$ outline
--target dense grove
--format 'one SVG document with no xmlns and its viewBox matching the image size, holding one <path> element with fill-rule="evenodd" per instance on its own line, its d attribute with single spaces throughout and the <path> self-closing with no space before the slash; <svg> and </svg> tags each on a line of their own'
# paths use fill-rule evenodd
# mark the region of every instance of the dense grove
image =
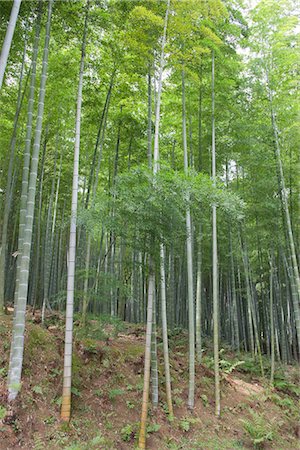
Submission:
<svg viewBox="0 0 300 450">
<path fill-rule="evenodd" d="M 42 326 L 48 313 L 65 314 L 65 327 L 61 419 L 69 423 L 71 411 L 74 312 L 78 315 L 81 328 L 88 329 L 91 317 L 111 316 L 126 322 L 146 324 L 143 388 L 138 448 L 146 448 L 149 397 L 154 408 L 159 402 L 157 330 L 162 333 L 162 353 L 167 414 L 172 421 L 174 401 L 168 337 L 179 329 L 188 330 L 188 374 L 187 407 L 193 412 L 197 390 L 196 368 L 202 364 L 207 342 L 212 342 L 214 369 L 214 407 L 217 418 L 221 415 L 220 369 L 222 365 L 222 346 L 228 346 L 238 356 L 247 352 L 272 387 L 279 368 L 299 363 L 300 338 L 299 208 L 299 5 L 293 0 L 263 0 L 256 2 L 209 0 L 166 0 L 6 1 L 0 0 L 0 187 L 0 314 L 11 313 L 13 318 L 7 377 L 7 400 L 13 406 L 20 393 L 21 387 L 27 307 L 40 311 Z"/>
</svg>

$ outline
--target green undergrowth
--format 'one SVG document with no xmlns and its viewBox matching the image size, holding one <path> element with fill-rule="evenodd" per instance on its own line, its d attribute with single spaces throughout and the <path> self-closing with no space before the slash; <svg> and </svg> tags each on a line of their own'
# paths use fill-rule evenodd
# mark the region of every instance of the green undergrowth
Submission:
<svg viewBox="0 0 300 450">
<path fill-rule="evenodd" d="M 46 329 L 39 325 L 30 325 L 28 332 L 28 339 L 26 345 L 26 350 L 32 357 L 37 350 L 49 350 L 50 347 L 52 347 L 54 342 L 52 337 Z"/>
<path fill-rule="evenodd" d="M 264 416 L 264 414 L 259 414 L 253 411 L 250 411 L 250 417 L 246 419 L 241 419 L 241 422 L 245 431 L 249 436 L 254 447 L 255 448 L 260 449 L 264 448 L 267 443 L 273 441 L 277 440 L 278 431 L 280 426 L 280 422 L 275 418 L 271 419 Z"/>
<path fill-rule="evenodd" d="M 120 333 L 125 330 L 125 323 L 118 318 L 112 317 L 108 315 L 104 315 L 98 316 L 90 314 L 87 317 L 86 324 L 87 325 L 83 326 L 81 320 L 81 314 L 76 314 L 74 318 L 75 325 L 74 330 L 74 334 L 77 339 L 88 338 L 98 340 L 105 340 L 117 337 L 118 333 Z"/>
<path fill-rule="evenodd" d="M 26 433 L 25 417 L 31 416 L 34 423 L 41 424 L 31 438 L 32 448 L 39 450 L 43 448 L 74 450 L 133 449 L 137 446 L 143 386 L 144 348 L 144 326 L 127 324 L 107 316 L 98 317 L 88 316 L 87 326 L 83 328 L 77 315 L 75 320 L 72 371 L 72 418 L 69 426 L 61 426 L 59 417 L 63 366 L 63 344 L 64 328 L 56 324 L 48 329 L 37 323 L 29 323 L 27 328 L 22 393 L 23 416 L 16 418 L 12 426 L 16 433 Z M 238 355 L 224 345 L 220 352 L 220 369 L 224 379 L 231 377 L 259 385 L 264 391 L 251 395 L 239 394 L 228 382 L 222 381 L 222 417 L 217 423 L 214 414 L 214 382 L 212 345 L 208 339 L 204 340 L 202 365 L 196 365 L 196 407 L 193 413 L 187 410 L 188 354 L 188 341 L 186 332 L 176 330 L 171 341 L 170 359 L 174 410 L 173 422 L 168 421 L 165 392 L 165 382 L 162 347 L 158 345 L 159 389 L 159 407 L 154 410 L 150 405 L 147 432 L 151 450 L 183 449 L 196 450 L 213 450 L 251 448 L 282 448 L 294 450 L 296 443 L 295 429 L 298 418 L 297 397 L 299 393 L 296 368 L 291 366 L 282 367 L 276 366 L 274 385 L 270 385 L 268 377 L 262 379 L 257 362 L 252 360 L 248 354 L 242 353 Z M 8 354 L 2 347 L 0 377 L 5 378 Z M 3 344 L 11 339 L 7 327 L 0 322 L 0 334 Z M 0 422 L 6 413 L 6 404 L 2 403 L 0 409 Z M 268 375 L 268 362 L 264 357 L 264 364 Z M 161 330 L 157 329 L 160 343 Z M 230 395 L 237 396 L 231 400 Z"/>
</svg>

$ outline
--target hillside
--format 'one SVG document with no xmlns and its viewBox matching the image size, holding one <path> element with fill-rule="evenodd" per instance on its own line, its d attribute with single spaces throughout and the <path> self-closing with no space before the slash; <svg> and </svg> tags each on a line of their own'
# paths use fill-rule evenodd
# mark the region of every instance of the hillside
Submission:
<svg viewBox="0 0 300 450">
<path fill-rule="evenodd" d="M 62 387 L 63 347 L 63 319 L 58 314 L 47 317 L 45 329 L 38 323 L 40 319 L 38 312 L 33 318 L 31 312 L 27 317 L 28 325 L 26 333 L 22 391 L 13 410 L 8 410 L 5 387 L 10 343 L 11 316 L 1 317 L 0 339 L 2 344 L 0 352 L 1 396 L 0 416 L 1 420 L 0 449 L 53 449 L 85 450 L 92 449 L 123 450 L 135 448 L 140 417 L 143 382 L 144 352 L 144 327 L 123 322 L 103 316 L 96 320 L 90 319 L 85 330 L 75 321 L 75 339 L 73 361 L 73 389 L 72 418 L 69 426 L 60 422 L 59 416 Z M 170 423 L 165 412 L 164 373 L 160 331 L 158 335 L 159 387 L 160 403 L 157 409 L 150 408 L 147 447 L 154 450 L 181 449 L 195 450 L 249 448 L 299 449 L 297 411 L 297 368 L 288 365 L 284 372 L 277 366 L 275 376 L 275 388 L 269 389 L 267 379 L 262 379 L 256 366 L 246 354 L 240 355 L 239 360 L 245 362 L 238 364 L 232 352 L 221 350 L 222 413 L 220 420 L 214 417 L 213 361 L 210 342 L 206 342 L 202 365 L 196 367 L 196 399 L 194 412 L 190 412 L 186 406 L 188 382 L 187 363 L 187 334 L 181 330 L 175 330 L 170 338 L 171 372 L 175 419 Z"/>
</svg>

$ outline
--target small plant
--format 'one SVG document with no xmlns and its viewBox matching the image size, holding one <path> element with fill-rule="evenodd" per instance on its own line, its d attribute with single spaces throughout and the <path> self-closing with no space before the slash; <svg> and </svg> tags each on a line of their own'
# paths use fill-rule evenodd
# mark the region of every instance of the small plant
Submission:
<svg viewBox="0 0 300 450">
<path fill-rule="evenodd" d="M 105 439 L 100 433 L 91 440 L 88 445 L 88 448 L 94 448 L 98 449 L 100 445 L 105 443 Z"/>
<path fill-rule="evenodd" d="M 135 425 L 129 424 L 128 424 L 121 429 L 121 437 L 124 442 L 128 442 L 134 439 L 136 434 L 135 427 Z"/>
<path fill-rule="evenodd" d="M 203 394 L 199 397 L 201 397 L 202 402 L 205 407 L 207 407 L 209 403 L 208 401 L 208 397 L 204 394 Z"/>
<path fill-rule="evenodd" d="M 179 395 L 183 393 L 182 392 L 183 390 L 179 388 L 175 388 L 173 391 L 174 396 L 175 395 Z"/>
<path fill-rule="evenodd" d="M 210 377 L 203 376 L 201 379 L 202 384 L 205 386 L 211 386 L 211 385 L 213 382 L 213 378 L 208 378 Z"/>
<path fill-rule="evenodd" d="M 266 400 L 269 399 L 274 403 L 279 406 L 283 408 L 293 408 L 294 406 L 293 400 L 287 397 L 283 398 L 282 398 L 277 394 L 273 393 L 266 397 Z"/>
<path fill-rule="evenodd" d="M 281 407 L 286 408 L 293 408 L 294 404 L 292 400 L 289 398 L 282 398 L 284 399 L 280 399 L 277 404 Z"/>
<path fill-rule="evenodd" d="M 53 368 L 51 369 L 49 374 L 50 378 L 55 378 L 60 375 L 61 375 L 61 371 L 62 373 L 61 369 L 55 368 Z"/>
<path fill-rule="evenodd" d="M 133 391 L 134 387 L 130 384 L 129 383 L 126 387 L 126 390 L 129 391 Z"/>
<path fill-rule="evenodd" d="M 2 406 L 0 406 L 0 420 L 3 420 L 5 418 L 7 410 Z"/>
<path fill-rule="evenodd" d="M 274 439 L 275 432 L 274 427 L 274 423 L 267 421 L 263 415 L 260 415 L 250 410 L 251 415 L 251 419 L 241 419 L 243 426 L 244 430 L 248 433 L 255 448 L 259 449 L 263 447 L 265 443 Z"/>
<path fill-rule="evenodd" d="M 180 421 L 179 426 L 184 432 L 188 432 L 190 429 L 192 424 L 199 423 L 200 419 L 198 418 L 189 417 L 185 417 Z"/>
<path fill-rule="evenodd" d="M 135 404 L 131 402 L 128 400 L 127 399 L 126 404 L 129 409 L 134 409 L 135 408 Z"/>
<path fill-rule="evenodd" d="M 232 362 L 225 359 L 220 359 L 219 363 L 220 369 L 223 372 L 227 374 L 229 374 L 233 372 L 237 367 L 242 365 L 246 362 L 244 361 L 240 361 Z"/>
<path fill-rule="evenodd" d="M 96 342 L 92 339 L 85 339 L 83 342 L 83 348 L 84 352 L 91 354 L 97 354 L 97 349 Z"/>
<path fill-rule="evenodd" d="M 0 376 L 5 377 L 7 374 L 7 368 L 3 367 L 4 368 L 0 368 Z"/>
<path fill-rule="evenodd" d="M 45 424 L 50 425 L 54 423 L 55 423 L 56 420 L 55 416 L 48 416 L 50 417 L 46 417 L 43 421 Z"/>
<path fill-rule="evenodd" d="M 38 386 L 34 386 L 32 389 L 33 392 L 40 395 L 43 395 L 43 392 L 41 387 L 37 385 Z"/>
<path fill-rule="evenodd" d="M 60 396 L 58 397 L 56 397 L 53 399 L 51 401 L 52 404 L 56 404 L 57 406 L 61 406 L 62 402 L 62 397 Z"/>
<path fill-rule="evenodd" d="M 103 395 L 103 390 L 101 389 L 96 389 L 95 388 L 94 393 L 97 397 L 102 397 Z"/>
<path fill-rule="evenodd" d="M 68 422 L 62 422 L 60 425 L 60 430 L 63 434 L 69 432 L 70 428 L 70 426 Z M 59 438 L 59 434 L 58 432 L 58 436 Z"/>
<path fill-rule="evenodd" d="M 174 399 L 175 405 L 177 406 L 181 406 L 183 403 L 183 399 L 179 397 L 175 396 Z"/>
<path fill-rule="evenodd" d="M 109 359 L 105 358 L 107 359 L 104 359 L 102 363 L 103 365 L 106 369 L 109 369 L 111 364 L 110 363 Z"/>
<path fill-rule="evenodd" d="M 246 359 L 246 357 L 243 363 L 238 369 L 241 372 L 248 373 L 252 375 L 257 375 L 258 377 L 261 373 L 260 367 L 259 366 L 253 358 Z"/>
<path fill-rule="evenodd" d="M 112 430 L 113 428 L 113 423 L 111 421 L 107 420 L 105 424 L 105 425 L 108 430 Z"/>
<path fill-rule="evenodd" d="M 80 392 L 76 387 L 72 387 L 71 390 L 72 394 L 78 397 L 81 397 L 81 393 Z"/>
<path fill-rule="evenodd" d="M 73 444 L 72 444 L 66 447 L 64 447 L 64 450 L 82 450 L 82 446 L 78 445 L 80 444 L 75 443 Z"/>
<path fill-rule="evenodd" d="M 153 433 L 159 431 L 159 429 L 162 427 L 158 424 L 154 423 L 155 424 L 149 424 L 147 427 L 147 434 Z"/>
<path fill-rule="evenodd" d="M 121 389 L 112 389 L 110 390 L 108 395 L 110 400 L 113 401 L 114 401 L 117 396 L 125 394 L 123 393 L 125 392 Z"/>
<path fill-rule="evenodd" d="M 294 394 L 299 397 L 300 393 L 300 387 L 295 385 L 294 384 L 282 379 L 275 379 L 274 382 L 274 386 L 277 390 L 287 394 Z"/>
<path fill-rule="evenodd" d="M 181 429 L 185 432 L 188 432 L 190 429 L 190 421 L 186 419 L 183 419 L 181 420 L 179 425 Z"/>
<path fill-rule="evenodd" d="M 141 382 L 137 383 L 136 386 L 136 390 L 141 391 L 143 391 L 143 388 L 144 384 L 142 380 Z"/>
<path fill-rule="evenodd" d="M 34 446 L 34 450 L 43 450 L 44 446 L 44 444 L 42 436 L 38 435 L 37 435 L 34 440 L 33 444 Z"/>
</svg>

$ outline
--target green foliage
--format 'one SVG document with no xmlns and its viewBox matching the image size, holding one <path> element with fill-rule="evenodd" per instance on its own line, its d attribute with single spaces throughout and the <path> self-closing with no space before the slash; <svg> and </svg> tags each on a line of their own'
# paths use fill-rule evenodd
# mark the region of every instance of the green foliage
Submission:
<svg viewBox="0 0 300 450">
<path fill-rule="evenodd" d="M 201 383 L 206 386 L 211 386 L 213 382 L 213 378 L 208 378 L 210 377 L 203 376 L 201 379 Z"/>
<path fill-rule="evenodd" d="M 53 379 L 61 375 L 62 371 L 62 369 L 60 368 L 51 368 L 49 375 L 49 377 Z"/>
<path fill-rule="evenodd" d="M 28 338 L 28 344 L 26 347 L 26 351 L 28 351 L 30 355 L 32 355 L 36 352 L 37 348 L 41 350 L 49 348 L 49 339 L 51 343 L 51 338 L 46 330 L 41 327 L 37 325 L 36 325 L 32 327 L 31 326 Z"/>
<path fill-rule="evenodd" d="M 128 400 L 127 399 L 126 404 L 129 409 L 133 409 L 137 406 L 135 404 Z"/>
<path fill-rule="evenodd" d="M 7 410 L 6 409 L 6 408 L 0 405 L 0 420 L 3 420 L 5 418 Z"/>
<path fill-rule="evenodd" d="M 94 393 L 97 397 L 102 397 L 103 395 L 103 390 L 101 389 L 96 389 L 95 388 Z"/>
<path fill-rule="evenodd" d="M 97 344 L 95 340 L 91 339 L 83 339 L 85 340 L 81 340 L 83 346 L 83 350 L 91 354 L 97 354 Z"/>
<path fill-rule="evenodd" d="M 117 398 L 116 397 L 120 396 L 124 394 L 124 391 L 121 389 L 115 388 L 117 389 L 111 389 L 108 394 L 110 400 L 113 401 Z"/>
<path fill-rule="evenodd" d="M 180 406 L 183 404 L 183 399 L 177 396 L 174 396 L 173 399 L 175 403 L 175 405 L 179 407 Z"/>
<path fill-rule="evenodd" d="M 137 383 L 136 386 L 136 390 L 138 391 L 142 391 L 143 389 L 144 384 L 143 381 L 141 381 Z"/>
<path fill-rule="evenodd" d="M 107 444 L 107 442 L 104 436 L 100 433 L 95 436 L 95 437 L 91 439 L 85 444 L 81 442 L 77 443 L 77 442 L 62 448 L 64 448 L 64 450 L 86 450 L 93 449 L 97 450 L 101 448 Z"/>
<path fill-rule="evenodd" d="M 184 418 L 180 420 L 179 425 L 180 429 L 185 432 L 187 432 L 190 430 L 191 426 L 192 425 L 196 424 L 200 422 L 200 420 L 199 418 L 189 417 L 184 417 Z"/>
<path fill-rule="evenodd" d="M 102 363 L 103 367 L 106 367 L 104 368 L 109 369 L 111 365 L 111 364 L 110 360 L 106 358 L 107 359 L 104 359 Z"/>
<path fill-rule="evenodd" d="M 271 393 L 267 398 L 271 400 L 274 403 L 284 409 L 286 408 L 289 410 L 293 410 L 296 408 L 292 399 L 288 397 L 282 397 L 275 393 Z"/>
<path fill-rule="evenodd" d="M 284 263 L 289 257 L 284 220 L 280 219 L 281 204 L 274 153 L 274 141 L 268 96 L 271 90 L 280 140 L 283 169 L 294 236 L 299 237 L 298 171 L 299 115 L 298 95 L 299 23 L 295 1 L 261 1 L 250 11 L 245 12 L 242 2 L 186 0 L 172 1 L 168 24 L 162 96 L 160 132 L 160 172 L 154 177 L 147 165 L 147 105 L 148 71 L 152 88 L 152 136 L 154 129 L 154 111 L 162 36 L 166 3 L 155 1 L 97 0 L 91 3 L 84 75 L 79 186 L 78 248 L 76 257 L 75 310 L 81 310 L 83 280 L 88 277 L 89 308 L 96 312 L 88 315 L 86 328 L 80 326 L 81 316 L 75 316 L 74 339 L 82 342 L 82 351 L 94 355 L 98 352 L 97 340 L 106 340 L 123 331 L 122 322 L 109 316 L 97 316 L 97 311 L 108 311 L 112 292 L 116 293 L 121 316 L 123 303 L 126 317 L 132 299 L 135 312 L 140 305 L 149 270 L 146 256 L 152 255 L 157 271 L 159 260 L 159 242 L 165 243 L 170 299 L 174 298 L 185 323 L 185 274 L 186 208 L 190 208 L 195 229 L 194 244 L 195 255 L 199 246 L 198 227 L 201 222 L 203 289 L 207 295 L 203 321 L 210 333 L 211 241 L 211 204 L 218 206 L 218 249 L 221 291 L 232 284 L 230 276 L 229 229 L 231 233 L 236 280 L 242 280 L 238 292 L 239 314 L 245 314 L 245 275 L 242 268 L 238 233 L 242 234 L 249 248 L 249 269 L 262 348 L 267 348 L 269 328 L 265 315 L 266 301 L 269 290 L 269 268 L 268 253 L 272 245 L 276 262 L 276 294 L 281 301 L 274 304 L 275 315 L 284 326 L 277 324 L 281 355 L 289 360 L 295 347 L 294 313 L 290 311 L 290 274 Z M 45 278 L 50 277 L 50 306 L 63 312 L 66 296 L 67 245 L 69 232 L 74 125 L 81 39 L 85 1 L 54 2 L 43 132 L 45 158 L 37 176 L 41 188 L 37 194 L 30 276 L 29 300 L 40 310 L 45 290 Z M 21 89 L 24 93 L 17 126 L 7 248 L 6 300 L 12 300 L 15 281 L 15 258 L 10 254 L 16 249 L 23 154 L 29 89 L 24 80 L 30 72 L 36 3 L 23 1 L 0 99 L 0 210 L 4 209 L 9 152 L 16 106 L 21 53 L 25 34 L 28 42 L 25 64 L 25 76 Z M 33 375 L 32 367 L 39 352 L 46 357 L 51 343 L 51 333 L 39 326 L 29 323 L 25 354 L 30 362 L 23 372 L 25 376 Z M 211 178 L 211 51 L 216 55 L 216 91 L 217 187 L 213 186 Z M 72 393 L 80 398 L 85 369 L 89 375 L 96 368 L 93 360 L 87 366 L 76 345 L 72 365 Z M 186 75 L 187 120 L 190 172 L 183 174 L 181 72 L 183 68 Z M 229 375 L 233 370 L 255 376 L 260 374 L 259 364 L 246 356 L 242 362 L 220 354 L 220 370 Z M 300 394 L 299 386 L 287 378 L 275 376 L 274 388 L 292 398 L 272 397 L 275 404 L 284 409 L 292 410 L 293 397 Z M 171 348 L 179 346 L 177 357 L 186 357 L 186 335 L 174 327 L 170 337 Z M 95 142 L 106 96 L 109 91 L 106 127 L 102 126 L 103 141 L 95 150 Z M 0 34 L 3 41 L 12 2 L 1 1 Z M 142 355 L 141 344 L 124 348 L 120 359 L 131 362 Z M 230 330 L 232 308 L 225 308 L 220 333 L 227 340 Z M 115 363 L 108 346 L 98 371 L 112 370 Z M 31 401 L 38 403 L 49 387 L 43 382 L 41 386 L 33 386 Z M 86 242 L 88 234 L 93 235 L 89 273 L 85 269 Z M 47 224 L 48 216 L 53 230 L 53 248 L 48 256 Z M 50 381 L 56 384 L 62 372 L 48 364 Z M 9 351 L 9 332 L 0 328 L 4 351 Z M 110 237 L 115 239 L 115 263 L 111 274 Z M 212 388 L 213 378 L 203 377 L 201 382 L 208 393 Z M 128 391 L 143 391 L 143 382 L 123 387 Z M 43 33 L 41 39 L 37 69 L 37 89 L 39 84 Z M 111 402 L 124 393 L 120 388 L 109 391 Z M 174 400 L 178 407 L 182 404 L 181 391 L 174 390 Z M 213 359 L 206 355 L 203 360 L 212 373 Z M 117 386 L 123 375 L 113 375 L 111 386 Z M 63 433 L 56 447 L 61 448 L 66 444 Z M 185 418 L 183 428 L 188 431 L 192 422 Z M 99 438 L 96 447 L 110 447 Z M 203 393 L 201 399 L 205 407 L 209 401 Z M 58 184 L 58 164 L 61 153 L 60 179 Z M 102 389 L 95 389 L 94 395 L 103 396 Z M 175 262 L 171 273 L 171 249 Z M 97 181 L 94 168 L 101 167 Z M 53 403 L 59 405 L 62 399 L 55 397 Z M 5 368 L 0 370 L 0 376 L 7 376 Z M 134 404 L 127 400 L 127 408 L 132 409 Z M 186 448 L 194 444 L 185 441 Z M 90 203 L 86 203 L 89 189 Z"/>
<path fill-rule="evenodd" d="M 245 361 L 241 361 L 231 362 L 224 359 L 220 359 L 222 360 L 219 360 L 220 367 L 222 372 L 229 374 L 239 366 L 243 365 Z"/>
<path fill-rule="evenodd" d="M 55 404 L 60 407 L 62 403 L 62 398 L 60 395 L 59 397 L 55 397 L 52 401 L 51 399 L 51 403 Z"/>
<path fill-rule="evenodd" d="M 45 424 L 50 425 L 54 424 L 56 421 L 56 417 L 54 416 L 48 416 L 50 417 L 46 417 L 43 421 Z"/>
<path fill-rule="evenodd" d="M 255 448 L 263 448 L 264 444 L 270 441 L 274 440 L 278 426 L 275 424 L 275 420 L 271 421 L 265 418 L 264 415 L 260 414 L 250 411 L 251 419 L 241 419 L 244 429 L 248 434 Z"/>
<path fill-rule="evenodd" d="M 162 427 L 158 424 L 154 423 L 150 424 L 148 424 L 146 430 L 148 434 L 154 433 L 158 431 Z"/>
<path fill-rule="evenodd" d="M 7 374 L 7 368 L 5 367 L 1 368 L 0 369 L 0 375 L 1 377 L 5 377 Z"/>
<path fill-rule="evenodd" d="M 300 387 L 294 384 L 283 378 L 275 378 L 273 385 L 279 391 L 289 394 L 293 394 L 297 396 L 299 396 L 300 394 Z"/>
<path fill-rule="evenodd" d="M 205 394 L 201 394 L 200 398 L 201 398 L 203 404 L 206 408 L 209 404 L 208 398 Z"/>
<path fill-rule="evenodd" d="M 187 176 L 163 166 L 154 179 L 152 172 L 146 168 L 139 166 L 118 176 L 113 191 L 107 195 L 103 193 L 98 197 L 98 202 L 92 210 L 81 211 L 80 221 L 86 224 L 87 228 L 96 235 L 102 230 L 102 226 L 112 231 L 137 246 L 143 247 L 147 243 L 147 251 L 153 253 L 154 249 L 152 240 L 155 236 L 155 242 L 160 241 L 166 244 L 171 242 L 174 244 L 180 237 L 184 240 L 185 230 L 185 213 L 188 203 L 196 214 L 205 207 L 210 207 L 212 203 L 216 203 L 220 209 L 229 214 L 236 215 L 240 220 L 243 205 L 238 196 L 213 187 L 211 181 L 208 176 L 192 172 Z M 112 208 L 114 212 L 113 217 L 109 212 Z"/>
<path fill-rule="evenodd" d="M 76 396 L 77 397 L 81 397 L 81 393 L 80 392 L 77 388 L 73 386 L 71 389 L 72 394 Z"/>
<path fill-rule="evenodd" d="M 42 386 L 37 385 L 33 387 L 32 390 L 34 393 L 41 395 L 43 395 L 43 391 L 41 387 Z"/>
<path fill-rule="evenodd" d="M 97 436 L 96 436 L 89 442 L 88 447 L 89 448 L 99 448 L 99 446 L 104 444 L 105 443 L 105 439 L 100 432 Z"/>
<path fill-rule="evenodd" d="M 74 331 L 75 337 L 85 342 L 85 344 L 93 353 L 93 346 L 96 353 L 96 340 L 105 340 L 108 338 L 112 338 L 117 336 L 120 332 L 124 331 L 124 322 L 117 317 L 112 317 L 107 315 L 95 316 L 97 315 L 87 314 L 87 322 L 85 327 L 81 326 L 76 327 Z M 79 321 L 81 320 L 81 316 L 76 314 L 74 319 Z"/>
<path fill-rule="evenodd" d="M 37 434 L 34 438 L 33 445 L 34 450 L 43 450 L 44 448 L 44 441 L 42 436 L 38 435 Z"/>
<path fill-rule="evenodd" d="M 232 373 L 232 371 L 236 369 L 241 367 L 244 368 L 245 361 L 231 361 L 227 359 L 221 357 L 219 360 L 219 365 L 221 372 L 228 374 Z M 214 367 L 214 360 L 212 357 L 208 356 L 204 356 L 203 359 L 203 364 L 205 364 L 209 369 L 213 369 Z M 254 364 L 258 365 L 252 361 L 248 360 L 250 369 Z M 220 356 L 224 353 L 224 349 L 220 349 Z M 210 384 L 211 380 L 209 378 L 208 380 L 203 382 Z M 258 370 L 258 374 L 260 373 Z"/>
<path fill-rule="evenodd" d="M 77 389 L 80 387 L 81 383 L 81 371 L 83 367 L 83 363 L 79 355 L 75 352 L 73 352 L 72 357 L 72 372 L 73 376 L 72 379 L 72 383 L 73 387 Z"/>
<path fill-rule="evenodd" d="M 248 373 L 253 375 L 260 376 L 261 372 L 259 365 L 256 360 L 252 359 L 254 358 L 245 357 L 242 365 L 238 366 L 237 365 L 237 370 L 241 372 Z"/>
<path fill-rule="evenodd" d="M 128 424 L 122 428 L 121 431 L 121 437 L 124 442 L 128 442 L 133 440 L 135 438 L 136 434 L 136 424 Z"/>
</svg>

